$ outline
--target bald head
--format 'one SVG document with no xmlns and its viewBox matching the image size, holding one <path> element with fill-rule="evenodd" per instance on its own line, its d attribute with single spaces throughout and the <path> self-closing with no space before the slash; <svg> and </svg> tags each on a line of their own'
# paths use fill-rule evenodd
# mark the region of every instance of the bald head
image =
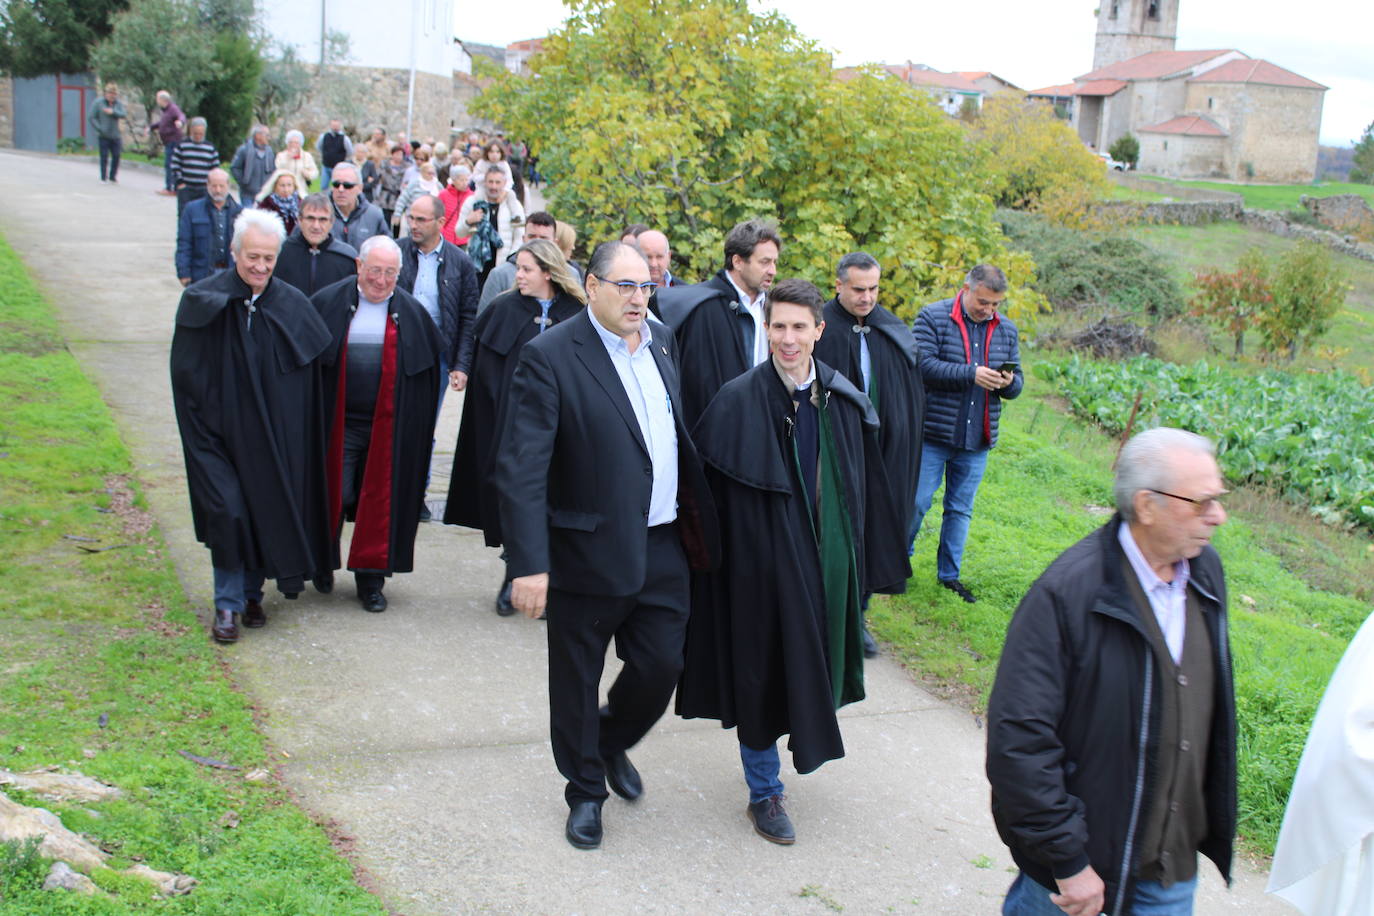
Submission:
<svg viewBox="0 0 1374 916">
<path fill-rule="evenodd" d="M 652 282 L 661 286 L 665 281 L 665 277 L 669 270 L 671 255 L 669 240 L 663 232 L 653 229 L 649 229 L 640 233 L 636 240 L 638 247 L 648 264 Z"/>
</svg>

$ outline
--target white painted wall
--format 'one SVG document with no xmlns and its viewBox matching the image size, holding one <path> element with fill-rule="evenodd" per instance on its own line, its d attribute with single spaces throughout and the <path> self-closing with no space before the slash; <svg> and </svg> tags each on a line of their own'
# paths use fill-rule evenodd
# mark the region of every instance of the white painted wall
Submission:
<svg viewBox="0 0 1374 916">
<path fill-rule="evenodd" d="M 273 40 L 294 44 L 304 62 L 317 62 L 320 58 L 320 45 L 323 32 L 337 30 L 350 35 L 352 64 L 364 67 L 409 70 L 413 60 L 416 70 L 448 78 L 456 68 L 457 54 L 452 33 L 455 0 L 257 0 L 262 24 Z"/>
</svg>

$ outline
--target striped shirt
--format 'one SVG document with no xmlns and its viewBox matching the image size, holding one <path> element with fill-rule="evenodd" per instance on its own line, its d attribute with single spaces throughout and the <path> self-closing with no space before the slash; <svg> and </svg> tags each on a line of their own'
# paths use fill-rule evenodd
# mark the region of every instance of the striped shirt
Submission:
<svg viewBox="0 0 1374 916">
<path fill-rule="evenodd" d="M 182 183 L 194 187 L 204 187 L 210 170 L 220 165 L 220 157 L 214 146 L 208 142 L 196 142 L 188 139 L 182 141 L 173 152 L 171 166 L 174 183 Z"/>
</svg>

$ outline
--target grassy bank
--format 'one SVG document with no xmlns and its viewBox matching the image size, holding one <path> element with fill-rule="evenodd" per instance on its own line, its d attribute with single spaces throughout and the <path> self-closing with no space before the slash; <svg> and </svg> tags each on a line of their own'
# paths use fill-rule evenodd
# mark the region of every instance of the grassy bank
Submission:
<svg viewBox="0 0 1374 916">
<path fill-rule="evenodd" d="M 1001 436 L 978 494 L 963 578 L 981 600 L 970 606 L 935 583 L 934 571 L 938 532 L 938 501 L 917 544 L 908 594 L 874 604 L 873 628 L 901 657 L 938 686 L 959 694 L 980 710 L 992 683 L 1007 624 L 1020 598 L 1049 562 L 1069 545 L 1105 522 L 1111 511 L 1110 472 L 1116 442 L 1057 409 L 1042 384 L 1028 378 L 1028 393 L 1004 411 Z M 1355 629 L 1371 609 L 1353 596 L 1352 572 L 1361 568 L 1367 578 L 1374 556 L 1361 553 L 1368 543 L 1327 532 L 1343 544 L 1333 555 L 1297 545 L 1286 551 L 1273 547 L 1304 532 L 1302 511 L 1259 493 L 1241 493 L 1228 502 L 1233 518 L 1218 532 L 1216 543 L 1227 568 L 1241 738 L 1241 830 L 1258 851 L 1271 851 L 1310 721 L 1329 676 Z M 1327 589 L 1312 587 L 1308 580 L 1325 582 Z"/>
<path fill-rule="evenodd" d="M 1374 185 L 1353 183 L 1329 182 L 1289 185 L 1272 185 L 1166 179 L 1173 184 L 1210 190 L 1241 194 L 1247 208 L 1286 211 L 1300 208 L 1300 198 L 1305 195 L 1311 197 L 1325 197 L 1343 194 L 1356 194 L 1363 197 L 1374 207 Z M 1167 180 L 1142 174 L 1145 179 L 1163 181 Z"/>
<path fill-rule="evenodd" d="M 7 293 L 0 317 L 0 579 L 5 585 L 0 618 L 0 767 L 17 772 L 49 766 L 85 773 L 122 789 L 124 798 L 93 804 L 46 802 L 7 788 L 15 801 L 45 807 L 111 854 L 112 870 L 138 863 L 198 878 L 199 886 L 187 896 L 156 900 L 151 885 L 102 868 L 91 876 L 110 896 L 87 897 L 40 890 L 48 863 L 24 856 L 16 846 L 0 847 L 0 914 L 318 914 L 379 914 L 385 909 L 355 882 L 350 865 L 333 850 L 324 831 L 295 806 L 271 774 L 275 756 L 254 725 L 249 703 L 231 684 L 171 569 L 164 542 L 143 508 L 127 451 L 99 394 L 65 348 L 52 313 L 14 252 L 0 240 L 0 281 Z M 228 770 L 192 762 L 182 752 L 232 765 Z"/>
</svg>

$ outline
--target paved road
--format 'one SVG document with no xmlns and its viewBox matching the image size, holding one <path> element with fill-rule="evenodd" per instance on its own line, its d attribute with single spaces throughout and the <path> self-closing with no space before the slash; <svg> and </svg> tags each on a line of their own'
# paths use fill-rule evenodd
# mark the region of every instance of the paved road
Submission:
<svg viewBox="0 0 1374 916">
<path fill-rule="evenodd" d="M 827 913 L 985 914 L 998 911 L 1011 863 L 990 822 L 982 763 L 983 734 L 970 714 L 928 695 L 896 664 L 884 658 L 868 666 L 869 699 L 841 713 L 849 756 L 805 777 L 786 779 L 799 839 L 795 847 L 776 847 L 755 836 L 744 815 L 746 798 L 733 737 L 711 723 L 667 717 L 632 754 L 646 782 L 646 795 L 634 806 L 613 797 L 605 807 L 606 839 L 600 851 L 576 852 L 562 838 L 564 804 L 548 741 L 544 624 L 492 613 L 493 592 L 502 574 L 497 556 L 474 532 L 422 524 L 414 574 L 394 578 L 387 588 L 392 607 L 380 616 L 360 611 L 345 573 L 334 596 L 306 595 L 294 603 L 268 595 L 269 625 L 222 651 L 237 681 L 263 711 L 265 729 L 283 756 L 283 777 L 307 807 L 357 838 L 355 858 L 373 874 L 388 906 L 409 916 L 461 913 Z M 171 267 L 175 202 L 152 194 L 161 177 L 127 169 L 118 187 L 98 183 L 95 164 L 0 152 L 0 227 L 59 309 L 70 344 L 115 412 L 188 594 L 204 608 L 211 598 L 209 557 L 193 538 L 165 364 L 179 287 Z M 1293 912 L 1262 894 L 1262 875 L 1245 869 L 1229 894 L 1208 866 L 1198 912 L 1260 914 Z M 431 494 L 445 492 L 461 400 L 451 396 L 444 405 Z"/>
</svg>

